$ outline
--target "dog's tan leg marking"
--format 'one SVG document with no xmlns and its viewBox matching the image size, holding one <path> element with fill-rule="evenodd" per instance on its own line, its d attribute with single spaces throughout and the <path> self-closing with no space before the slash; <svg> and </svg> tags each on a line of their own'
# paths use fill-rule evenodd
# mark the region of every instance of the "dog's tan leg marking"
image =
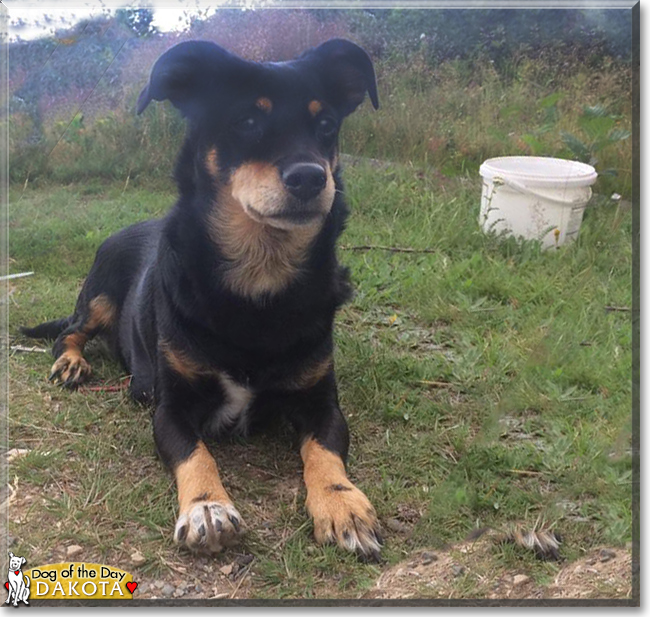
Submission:
<svg viewBox="0 0 650 617">
<path fill-rule="evenodd" d="M 89 309 L 88 318 L 79 331 L 71 333 L 64 339 L 64 350 L 52 366 L 50 374 L 50 380 L 59 382 L 66 386 L 75 387 L 87 379 L 92 371 L 90 366 L 83 356 L 83 350 L 88 340 L 100 330 L 110 329 L 115 319 L 115 307 L 105 294 L 100 294 L 91 300 L 88 305 Z"/>
<path fill-rule="evenodd" d="M 204 366 L 189 356 L 185 351 L 174 349 L 168 341 L 162 340 L 159 346 L 170 368 L 176 373 L 188 381 L 192 382 L 201 377 L 209 376 L 213 376 L 218 372 L 208 367 Z"/>
<path fill-rule="evenodd" d="M 181 513 L 186 512 L 197 499 L 219 501 L 226 503 L 232 503 L 222 484 L 216 462 L 203 442 L 199 442 L 193 453 L 175 468 L 175 473 L 178 489 L 179 506 Z"/>
<path fill-rule="evenodd" d="M 333 360 L 331 356 L 327 356 L 326 358 L 319 360 L 308 366 L 299 374 L 283 383 L 282 386 L 290 390 L 304 390 L 313 387 L 323 379 L 333 368 Z"/>
<path fill-rule="evenodd" d="M 174 472 L 178 489 L 179 513 L 174 536 L 175 541 L 194 551 L 212 554 L 219 552 L 225 547 L 235 543 L 240 533 L 241 525 L 241 518 L 221 482 L 216 462 L 203 443 L 199 442 L 193 453 L 184 461 L 176 466 Z"/>
<path fill-rule="evenodd" d="M 323 447 L 314 438 L 309 438 L 300 449 L 304 467 L 304 478 L 307 489 L 306 507 L 314 522 L 314 532 L 317 543 L 336 543 L 347 550 L 354 551 L 367 558 L 378 559 L 382 541 L 379 532 L 375 510 L 363 492 L 354 486 L 347 477 L 343 462 L 339 456 Z"/>
<path fill-rule="evenodd" d="M 100 294 L 91 300 L 89 304 L 89 317 L 83 328 L 84 333 L 90 333 L 95 331 L 100 328 L 105 329 L 110 328 L 115 320 L 116 310 L 109 298 L 104 294 Z"/>
</svg>

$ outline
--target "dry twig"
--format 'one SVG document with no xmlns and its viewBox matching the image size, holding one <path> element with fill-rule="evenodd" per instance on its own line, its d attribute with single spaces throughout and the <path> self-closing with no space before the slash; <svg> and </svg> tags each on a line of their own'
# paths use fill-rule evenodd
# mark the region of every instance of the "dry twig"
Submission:
<svg viewBox="0 0 650 617">
<path fill-rule="evenodd" d="M 376 245 L 367 245 L 345 246 L 346 245 L 339 247 L 343 250 L 353 250 L 357 251 L 374 250 L 383 250 L 392 252 L 413 253 L 437 253 L 438 251 L 434 249 L 419 249 L 407 247 L 396 247 Z"/>
</svg>

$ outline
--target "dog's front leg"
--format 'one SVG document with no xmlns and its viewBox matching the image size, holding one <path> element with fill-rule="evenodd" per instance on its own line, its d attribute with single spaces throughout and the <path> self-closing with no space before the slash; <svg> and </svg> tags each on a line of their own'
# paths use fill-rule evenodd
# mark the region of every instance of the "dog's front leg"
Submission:
<svg viewBox="0 0 650 617">
<path fill-rule="evenodd" d="M 241 518 L 222 484 L 216 462 L 205 445 L 199 438 L 184 415 L 184 411 L 170 408 L 163 404 L 159 404 L 154 415 L 154 436 L 158 450 L 162 458 L 174 473 L 178 490 L 179 512 L 175 528 L 174 538 L 176 542 L 194 551 L 210 554 L 218 553 L 225 547 L 235 543 L 241 531 Z"/>
<path fill-rule="evenodd" d="M 345 466 L 349 444 L 348 427 L 338 405 L 334 376 L 330 374 L 314 387 L 298 395 L 291 403 L 289 416 L 301 437 L 301 447 L 300 452 L 304 467 L 304 479 L 307 490 L 306 507 L 314 523 L 314 533 L 316 541 L 322 544 L 333 543 L 356 553 L 364 560 L 379 561 L 382 542 L 375 510 L 365 494 L 352 483 L 347 476 Z"/>
<path fill-rule="evenodd" d="M 19 580 L 17 584 L 17 586 L 14 605 L 17 606 L 20 601 L 23 601 L 24 591 L 25 587 L 24 584 L 24 580 Z M 22 577 L 22 572 L 21 575 Z"/>
</svg>

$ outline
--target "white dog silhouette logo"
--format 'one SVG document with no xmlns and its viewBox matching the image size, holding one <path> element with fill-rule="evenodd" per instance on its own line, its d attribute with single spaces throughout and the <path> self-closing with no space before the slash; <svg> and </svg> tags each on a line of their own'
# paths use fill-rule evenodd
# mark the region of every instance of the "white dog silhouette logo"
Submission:
<svg viewBox="0 0 650 617">
<path fill-rule="evenodd" d="M 17 557 L 11 552 L 9 552 L 10 559 L 9 564 L 8 580 L 5 584 L 8 591 L 8 596 L 5 603 L 9 604 L 13 595 L 13 606 L 18 606 L 18 602 L 22 601 L 25 605 L 29 605 L 28 601 L 30 593 L 30 581 L 29 577 L 23 574 L 21 570 L 22 566 L 26 561 L 24 557 Z"/>
</svg>

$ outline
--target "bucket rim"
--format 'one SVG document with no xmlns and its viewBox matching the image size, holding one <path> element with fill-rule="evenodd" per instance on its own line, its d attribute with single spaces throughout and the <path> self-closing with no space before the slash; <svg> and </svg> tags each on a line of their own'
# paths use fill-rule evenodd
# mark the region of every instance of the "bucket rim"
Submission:
<svg viewBox="0 0 650 617">
<path fill-rule="evenodd" d="M 596 181 L 598 175 L 593 166 L 577 161 L 552 157 L 520 156 L 507 156 L 488 159 L 479 167 L 479 174 L 488 181 L 496 177 L 503 176 L 509 177 L 526 185 L 551 188 L 576 188 L 590 186 Z"/>
</svg>

